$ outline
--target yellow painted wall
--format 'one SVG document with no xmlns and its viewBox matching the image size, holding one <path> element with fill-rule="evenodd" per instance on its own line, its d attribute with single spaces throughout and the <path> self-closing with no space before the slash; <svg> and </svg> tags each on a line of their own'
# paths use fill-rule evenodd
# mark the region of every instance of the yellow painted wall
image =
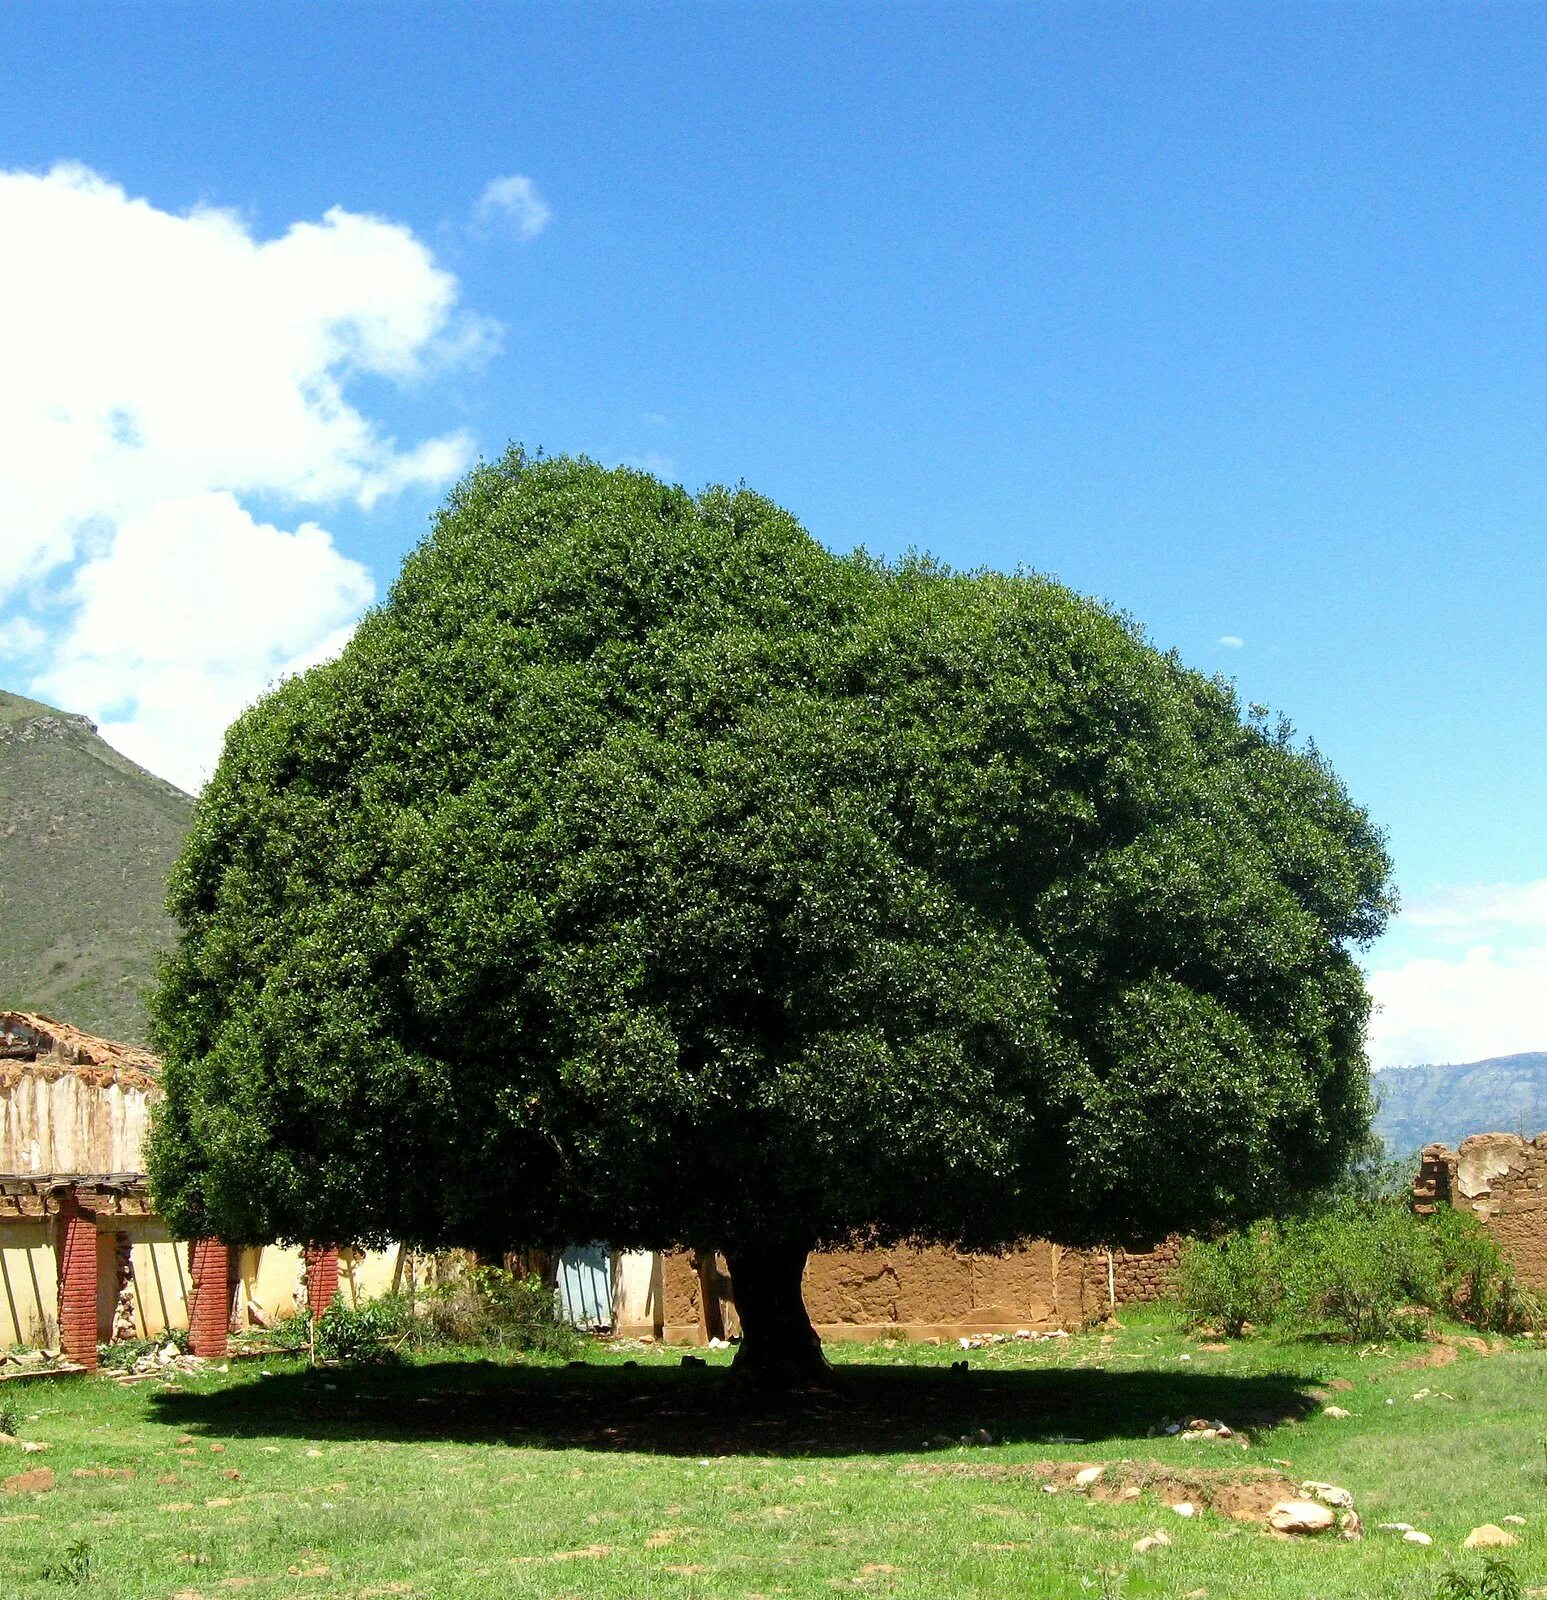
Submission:
<svg viewBox="0 0 1547 1600">
<path fill-rule="evenodd" d="M 46 1219 L 10 1219 L 0 1225 L 0 1346 L 52 1347 L 57 1337 L 57 1273 L 53 1223 Z"/>
</svg>

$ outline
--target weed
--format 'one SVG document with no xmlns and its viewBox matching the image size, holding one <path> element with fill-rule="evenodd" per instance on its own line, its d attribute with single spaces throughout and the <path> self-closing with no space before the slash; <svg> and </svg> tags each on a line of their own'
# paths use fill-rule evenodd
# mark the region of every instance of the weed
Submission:
<svg viewBox="0 0 1547 1600">
<path fill-rule="evenodd" d="M 0 1433 L 15 1436 L 19 1434 L 23 1415 L 13 1402 L 0 1400 Z"/>
<path fill-rule="evenodd" d="M 79 1587 L 84 1585 L 91 1579 L 93 1562 L 90 1544 L 85 1538 L 78 1538 L 70 1543 L 61 1559 L 44 1567 L 41 1575 L 45 1581 L 70 1584 Z"/>
<path fill-rule="evenodd" d="M 1522 1583 L 1512 1566 L 1500 1559 L 1485 1559 L 1479 1573 L 1465 1574 L 1456 1569 L 1450 1569 L 1441 1580 L 1434 1600 L 1520 1600 L 1524 1592 Z"/>
</svg>

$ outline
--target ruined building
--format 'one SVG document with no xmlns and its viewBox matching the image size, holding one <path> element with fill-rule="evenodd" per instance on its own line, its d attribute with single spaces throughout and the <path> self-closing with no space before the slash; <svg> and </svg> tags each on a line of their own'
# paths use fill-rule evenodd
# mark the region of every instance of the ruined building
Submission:
<svg viewBox="0 0 1547 1600">
<path fill-rule="evenodd" d="M 219 1354 L 231 1328 L 271 1322 L 301 1305 L 318 1311 L 340 1291 L 368 1295 L 390 1287 L 397 1262 L 393 1255 L 340 1254 L 337 1248 L 233 1250 L 216 1240 L 175 1241 L 152 1208 L 141 1157 L 151 1104 L 160 1092 L 157 1060 L 146 1051 L 89 1036 L 45 1016 L 0 1011 L 0 1344 L 55 1348 L 80 1365 L 96 1366 L 98 1342 L 157 1336 L 170 1329 L 188 1328 L 195 1353 Z"/>
</svg>

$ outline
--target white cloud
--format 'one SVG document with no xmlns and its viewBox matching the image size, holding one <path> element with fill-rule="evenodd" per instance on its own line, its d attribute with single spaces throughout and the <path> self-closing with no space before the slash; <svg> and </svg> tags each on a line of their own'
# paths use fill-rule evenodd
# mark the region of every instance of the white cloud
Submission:
<svg viewBox="0 0 1547 1600">
<path fill-rule="evenodd" d="M 373 595 L 372 578 L 363 566 L 340 555 L 326 531 L 309 521 L 291 532 L 257 521 L 226 491 L 166 501 L 120 525 L 106 551 L 80 566 L 71 595 L 79 607 L 73 628 L 37 685 L 57 704 L 93 708 L 105 736 L 138 762 L 191 790 L 204 781 L 216 750 L 209 732 L 222 730 L 267 683 L 334 653 L 346 642 L 354 620 Z"/>
<path fill-rule="evenodd" d="M 85 168 L 66 164 L 44 174 L 0 170 L 0 361 L 0 598 L 14 614 L 20 596 L 86 558 L 62 592 L 74 615 L 48 621 L 60 642 L 37 689 L 98 720 L 127 750 L 185 782 L 212 762 L 225 721 L 289 661 L 312 653 L 370 598 L 365 570 L 341 557 L 315 522 L 288 532 L 253 519 L 240 501 L 258 494 L 269 504 L 373 506 L 385 494 L 450 480 L 472 459 L 471 439 L 457 432 L 401 447 L 347 398 L 350 381 L 369 376 L 403 384 L 491 348 L 495 327 L 458 310 L 458 285 L 406 226 L 336 208 L 263 241 L 234 213 L 200 207 L 184 215 L 159 209 Z"/>
<path fill-rule="evenodd" d="M 13 659 L 36 655 L 46 642 L 47 636 L 44 630 L 31 619 L 24 617 L 13 617 L 7 619 L 0 634 L 0 657 Z"/>
<path fill-rule="evenodd" d="M 531 178 L 513 174 L 492 180 L 485 188 L 476 205 L 475 216 L 477 222 L 486 226 L 497 221 L 509 222 L 522 240 L 530 240 L 542 232 L 552 217 L 551 209 Z"/>
<path fill-rule="evenodd" d="M 621 465 L 645 472 L 667 481 L 674 481 L 679 473 L 676 461 L 673 457 L 659 451 L 649 450 L 639 453 L 625 455 L 619 459 Z"/>
<path fill-rule="evenodd" d="M 1399 952 L 1378 961 L 1368 980 L 1378 1008 L 1371 1023 L 1370 1058 L 1378 1066 L 1425 1062 L 1457 1062 L 1547 1048 L 1547 879 L 1519 884 L 1487 885 L 1451 890 L 1406 909 L 1386 942 Z"/>
<path fill-rule="evenodd" d="M 1217 640 L 1217 644 L 1229 648 L 1237 649 L 1244 647 L 1244 639 L 1238 636 L 1226 634 Z"/>
</svg>

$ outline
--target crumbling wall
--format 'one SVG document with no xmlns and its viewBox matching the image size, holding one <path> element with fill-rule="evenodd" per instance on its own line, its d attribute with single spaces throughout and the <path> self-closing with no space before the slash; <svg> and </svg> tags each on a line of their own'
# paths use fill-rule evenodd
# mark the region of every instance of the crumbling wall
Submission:
<svg viewBox="0 0 1547 1600">
<path fill-rule="evenodd" d="M 148 1083 L 123 1082 L 116 1073 L 99 1069 L 41 1063 L 0 1072 L 0 1173 L 21 1175 L 55 1173 L 127 1173 L 143 1171 L 143 1148 L 154 1090 Z"/>
<path fill-rule="evenodd" d="M 143 1171 L 143 1147 L 152 1102 L 161 1094 L 154 1057 L 133 1047 L 96 1039 L 53 1019 L 22 1013 L 0 1012 L 0 1040 L 4 1040 L 5 1058 L 0 1060 L 0 1174 L 127 1173 Z"/>
<path fill-rule="evenodd" d="M 1547 1132 L 1530 1141 L 1516 1134 L 1492 1133 L 1468 1136 L 1453 1154 L 1444 1144 L 1424 1148 L 1413 1190 L 1415 1208 L 1425 1212 L 1447 1203 L 1470 1212 L 1487 1227 L 1516 1268 L 1522 1284 L 1547 1293 Z"/>
</svg>

